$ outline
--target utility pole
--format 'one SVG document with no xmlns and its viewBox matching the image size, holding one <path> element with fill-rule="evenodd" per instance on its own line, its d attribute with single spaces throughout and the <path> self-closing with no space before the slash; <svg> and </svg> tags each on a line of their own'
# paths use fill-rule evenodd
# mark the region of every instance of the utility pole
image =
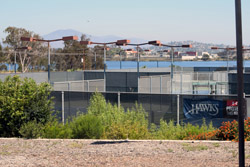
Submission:
<svg viewBox="0 0 250 167">
<path fill-rule="evenodd" d="M 241 7 L 241 0 L 235 0 L 236 28 L 236 37 L 237 57 L 237 76 L 238 84 L 237 82 L 238 98 L 238 119 L 239 139 L 239 167 L 244 167 L 245 165 L 245 150 L 244 145 L 245 147 L 244 134 L 244 87 L 243 64 L 242 45 L 242 26 Z"/>
</svg>

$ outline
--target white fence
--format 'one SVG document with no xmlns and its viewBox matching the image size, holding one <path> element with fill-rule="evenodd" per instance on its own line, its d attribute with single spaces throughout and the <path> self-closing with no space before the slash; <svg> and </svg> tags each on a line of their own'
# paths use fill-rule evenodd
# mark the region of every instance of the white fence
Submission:
<svg viewBox="0 0 250 167">
<path fill-rule="evenodd" d="M 97 89 L 99 92 L 103 92 L 104 90 L 104 81 L 103 79 L 100 79 L 96 80 L 86 80 L 74 81 L 56 82 L 53 83 L 53 87 L 55 91 L 73 91 L 90 92 L 95 92 Z"/>
</svg>

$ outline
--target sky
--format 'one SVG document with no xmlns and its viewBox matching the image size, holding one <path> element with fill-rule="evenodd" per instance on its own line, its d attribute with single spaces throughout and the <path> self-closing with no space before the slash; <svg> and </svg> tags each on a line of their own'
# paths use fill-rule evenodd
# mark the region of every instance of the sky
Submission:
<svg viewBox="0 0 250 167">
<path fill-rule="evenodd" d="M 126 38 L 140 38 L 148 40 L 175 41 L 185 41 L 190 40 L 199 42 L 231 45 L 235 45 L 236 41 L 235 19 L 235 0 L 5 0 L 1 1 L 0 20 L 0 39 L 4 38 L 6 35 L 3 31 L 9 26 L 13 26 L 26 29 L 35 32 L 42 36 L 61 29 L 72 29 L 94 36 L 114 35 Z M 242 0 L 243 45 L 250 45 L 250 0 Z"/>
</svg>

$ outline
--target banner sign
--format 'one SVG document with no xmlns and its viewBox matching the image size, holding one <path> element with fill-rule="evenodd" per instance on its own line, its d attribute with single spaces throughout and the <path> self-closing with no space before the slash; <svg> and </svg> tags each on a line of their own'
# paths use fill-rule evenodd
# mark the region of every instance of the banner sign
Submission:
<svg viewBox="0 0 250 167">
<path fill-rule="evenodd" d="M 226 111 L 228 116 L 234 116 L 238 115 L 238 101 L 236 100 L 227 100 L 227 102 Z"/>
<path fill-rule="evenodd" d="M 190 118 L 200 119 L 201 118 L 222 118 L 223 116 L 223 107 L 224 102 L 219 100 L 207 99 L 199 99 L 195 100 L 191 99 L 183 99 L 183 109 L 185 117 L 189 119 Z"/>
</svg>

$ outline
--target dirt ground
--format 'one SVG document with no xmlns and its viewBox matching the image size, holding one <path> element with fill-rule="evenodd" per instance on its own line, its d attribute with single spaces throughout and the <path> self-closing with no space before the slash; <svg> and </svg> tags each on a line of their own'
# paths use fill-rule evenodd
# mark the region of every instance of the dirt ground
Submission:
<svg viewBox="0 0 250 167">
<path fill-rule="evenodd" d="M 220 166 L 238 166 L 238 143 L 232 142 L 208 141 L 151 141 L 119 140 L 82 140 L 40 139 L 30 140 L 11 138 L 12 139 L 0 138 L 0 167 L 31 167 L 36 166 L 43 167 L 69 167 L 80 166 L 87 167 L 91 166 L 98 167 L 106 166 L 119 167 L 125 166 L 144 167 L 164 167 L 168 166 L 175 167 L 197 167 L 195 166 L 203 167 L 212 166 L 216 167 Z M 246 154 L 246 165 L 250 166 L 250 142 L 246 142 L 245 146 Z"/>
</svg>

